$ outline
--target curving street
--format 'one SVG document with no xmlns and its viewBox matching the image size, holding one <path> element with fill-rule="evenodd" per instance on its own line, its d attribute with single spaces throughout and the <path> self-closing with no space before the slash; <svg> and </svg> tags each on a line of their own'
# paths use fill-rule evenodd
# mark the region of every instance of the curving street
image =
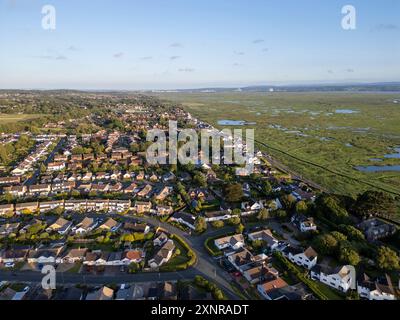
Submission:
<svg viewBox="0 0 400 320">
<path fill-rule="evenodd" d="M 225 234 L 234 230 L 234 227 L 226 227 L 219 230 L 207 232 L 200 236 L 190 236 L 185 232 L 169 224 L 150 217 L 135 217 L 136 220 L 160 227 L 172 234 L 176 234 L 185 240 L 197 255 L 197 260 L 194 266 L 184 271 L 155 273 L 145 272 L 134 274 L 123 274 L 123 273 L 112 275 L 90 275 L 74 273 L 58 273 L 57 281 L 66 284 L 75 284 L 79 283 L 97 285 L 108 283 L 118 283 L 160 281 L 185 280 L 192 280 L 197 275 L 202 276 L 219 286 L 230 300 L 237 300 L 241 299 L 231 287 L 235 285 L 231 279 L 230 275 L 219 266 L 216 259 L 209 256 L 204 246 L 204 242 L 207 238 Z M 0 271 L 0 281 L 40 282 L 43 276 L 41 273 L 32 271 Z"/>
</svg>

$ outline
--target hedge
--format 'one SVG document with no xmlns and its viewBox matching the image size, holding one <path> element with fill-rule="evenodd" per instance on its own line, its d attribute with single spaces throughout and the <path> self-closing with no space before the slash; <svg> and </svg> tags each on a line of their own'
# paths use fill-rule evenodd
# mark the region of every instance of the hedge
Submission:
<svg viewBox="0 0 400 320">
<path fill-rule="evenodd" d="M 182 247 L 186 249 L 187 251 L 187 255 L 190 259 L 186 262 L 180 265 L 176 266 L 176 269 L 179 270 L 184 270 L 192 266 L 196 263 L 197 259 L 197 257 L 195 253 L 191 248 L 182 238 L 175 234 L 173 234 L 172 236 L 171 234 L 171 239 L 176 241 L 180 243 Z"/>
<path fill-rule="evenodd" d="M 276 252 L 275 251 L 274 255 L 279 261 L 287 267 L 288 271 L 289 271 L 295 275 L 298 279 L 300 281 L 304 283 L 320 300 L 329 300 L 329 299 L 318 287 L 314 281 L 308 278 L 294 265 L 280 253 Z"/>
</svg>

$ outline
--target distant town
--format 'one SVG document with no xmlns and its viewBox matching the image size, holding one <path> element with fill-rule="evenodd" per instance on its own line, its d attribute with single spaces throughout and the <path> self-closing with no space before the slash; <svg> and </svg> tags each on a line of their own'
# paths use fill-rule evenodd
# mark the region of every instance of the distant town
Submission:
<svg viewBox="0 0 400 320">
<path fill-rule="evenodd" d="M 151 165 L 146 161 L 146 151 L 151 143 L 146 137 L 148 131 L 155 128 L 168 132 L 168 121 L 177 121 L 179 129 L 205 130 L 220 136 L 221 152 L 237 143 L 232 137 L 189 113 L 184 106 L 144 94 L 65 91 L 0 91 L 0 300 L 360 300 L 397 300 L 400 294 L 399 263 L 399 224 L 391 218 L 398 210 L 396 200 L 392 195 L 374 190 L 366 191 L 355 198 L 326 192 L 313 182 L 296 177 L 265 150 L 257 150 L 247 161 L 253 165 L 254 171 L 237 170 L 235 165 L 203 163 Z M 56 273 L 56 288 L 44 289 L 41 283 L 45 266 L 54 266 Z"/>
</svg>

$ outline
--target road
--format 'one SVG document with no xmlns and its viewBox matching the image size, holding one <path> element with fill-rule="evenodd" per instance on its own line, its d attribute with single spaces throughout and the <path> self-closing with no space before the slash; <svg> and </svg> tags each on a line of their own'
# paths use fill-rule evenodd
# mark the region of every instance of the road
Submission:
<svg viewBox="0 0 400 320">
<path fill-rule="evenodd" d="M 209 256 L 204 246 L 204 241 L 209 237 L 222 236 L 234 230 L 233 226 L 214 231 L 210 231 L 200 236 L 191 236 L 185 232 L 169 224 L 150 217 L 138 217 L 134 216 L 135 220 L 163 228 L 172 234 L 176 234 L 185 240 L 197 255 L 197 261 L 193 267 L 183 271 L 163 273 L 153 273 L 145 272 L 134 274 L 126 274 L 120 273 L 113 275 L 91 275 L 72 273 L 58 273 L 58 280 L 65 284 L 75 284 L 79 283 L 94 284 L 138 282 L 159 281 L 184 280 L 193 280 L 197 274 L 216 284 L 225 294 L 229 300 L 240 300 L 241 298 L 236 294 L 232 288 L 231 276 L 219 266 L 217 260 Z M 0 281 L 9 281 L 36 282 L 40 282 L 43 276 L 41 273 L 32 271 L 19 271 L 15 272 L 9 271 L 0 271 Z"/>
<path fill-rule="evenodd" d="M 64 144 L 65 140 L 65 138 L 62 138 L 58 143 L 56 146 L 48 156 L 44 162 L 43 160 L 43 164 L 47 166 L 49 162 L 51 162 L 57 152 L 61 149 Z M 26 179 L 23 184 L 29 186 L 29 185 L 33 185 L 37 183 L 37 178 L 39 177 L 40 173 L 40 165 L 35 171 L 30 178 Z"/>
</svg>

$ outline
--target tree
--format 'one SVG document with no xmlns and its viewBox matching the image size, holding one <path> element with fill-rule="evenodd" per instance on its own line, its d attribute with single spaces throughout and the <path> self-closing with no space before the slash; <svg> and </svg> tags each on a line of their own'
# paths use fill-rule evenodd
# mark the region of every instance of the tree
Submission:
<svg viewBox="0 0 400 320">
<path fill-rule="evenodd" d="M 203 174 L 199 172 L 200 173 L 196 173 L 193 179 L 193 180 L 198 186 L 202 187 L 206 187 L 207 185 L 207 179 L 204 174 Z"/>
<path fill-rule="evenodd" d="M 338 242 L 345 241 L 347 240 L 347 237 L 343 234 L 337 231 L 334 231 L 330 233 Z"/>
<path fill-rule="evenodd" d="M 331 220 L 335 223 L 340 224 L 346 223 L 348 219 L 348 214 L 347 210 L 340 205 L 339 201 L 335 196 L 329 195 L 324 194 L 319 196 L 315 202 L 316 207 L 318 213 L 326 218 L 326 219 Z"/>
<path fill-rule="evenodd" d="M 267 194 L 270 194 L 272 191 L 272 187 L 269 181 L 265 180 L 264 180 L 261 187 L 263 192 Z"/>
<path fill-rule="evenodd" d="M 300 214 L 304 214 L 308 211 L 308 207 L 306 202 L 304 201 L 299 201 L 296 205 L 295 210 L 296 208 L 296 212 Z"/>
<path fill-rule="evenodd" d="M 390 248 L 388 247 L 383 246 L 378 249 L 377 262 L 379 268 L 383 270 L 392 271 L 398 270 L 400 266 L 399 265 L 399 258 L 396 252 Z"/>
<path fill-rule="evenodd" d="M 339 255 L 339 260 L 345 264 L 349 264 L 354 266 L 358 265 L 361 259 L 360 258 L 359 254 L 352 248 L 348 246 L 340 246 Z"/>
<path fill-rule="evenodd" d="M 204 232 L 207 228 L 207 223 L 204 217 L 198 217 L 195 222 L 195 231 L 196 233 L 200 233 Z"/>
<path fill-rule="evenodd" d="M 284 210 L 278 210 L 274 212 L 274 216 L 278 219 L 282 221 L 286 220 L 287 216 L 287 212 Z"/>
<path fill-rule="evenodd" d="M 240 216 L 241 214 L 241 210 L 238 208 L 236 208 L 232 210 L 232 214 L 235 216 Z"/>
<path fill-rule="evenodd" d="M 211 223 L 214 228 L 220 228 L 224 227 L 224 222 L 222 221 L 214 221 Z"/>
<path fill-rule="evenodd" d="M 257 216 L 257 219 L 261 221 L 266 220 L 269 218 L 269 213 L 267 209 L 263 208 L 264 209 L 261 209 Z"/>
<path fill-rule="evenodd" d="M 40 166 L 40 173 L 42 174 L 46 172 L 47 170 L 47 169 L 46 165 L 42 163 Z"/>
<path fill-rule="evenodd" d="M 336 250 L 338 245 L 338 242 L 336 238 L 330 234 L 324 234 L 316 237 L 314 241 L 314 246 L 317 250 L 319 252 L 323 255 L 329 255 L 334 254 Z"/>
<path fill-rule="evenodd" d="M 236 233 L 238 234 L 242 234 L 244 230 L 244 225 L 240 223 L 236 228 Z"/>
<path fill-rule="evenodd" d="M 346 234 L 349 240 L 361 241 L 365 240 L 365 237 L 363 233 L 358 229 L 350 225 L 339 225 L 339 229 L 342 233 Z"/>
<path fill-rule="evenodd" d="M 228 224 L 233 225 L 237 225 L 241 223 L 241 221 L 240 217 L 236 216 L 237 217 L 233 217 L 228 220 Z"/>
<path fill-rule="evenodd" d="M 396 202 L 394 198 L 388 194 L 383 192 L 373 191 L 370 190 L 365 192 L 358 197 L 356 202 L 353 207 L 355 213 L 360 216 L 379 216 L 390 217 L 396 214 L 397 210 Z"/>
<path fill-rule="evenodd" d="M 265 241 L 259 240 L 254 240 L 251 244 L 254 249 L 259 249 L 263 247 L 265 243 L 263 242 Z"/>
<path fill-rule="evenodd" d="M 230 184 L 226 185 L 224 190 L 225 198 L 228 202 L 240 202 L 244 195 L 242 185 L 239 183 L 233 183 L 235 184 Z"/>
</svg>

